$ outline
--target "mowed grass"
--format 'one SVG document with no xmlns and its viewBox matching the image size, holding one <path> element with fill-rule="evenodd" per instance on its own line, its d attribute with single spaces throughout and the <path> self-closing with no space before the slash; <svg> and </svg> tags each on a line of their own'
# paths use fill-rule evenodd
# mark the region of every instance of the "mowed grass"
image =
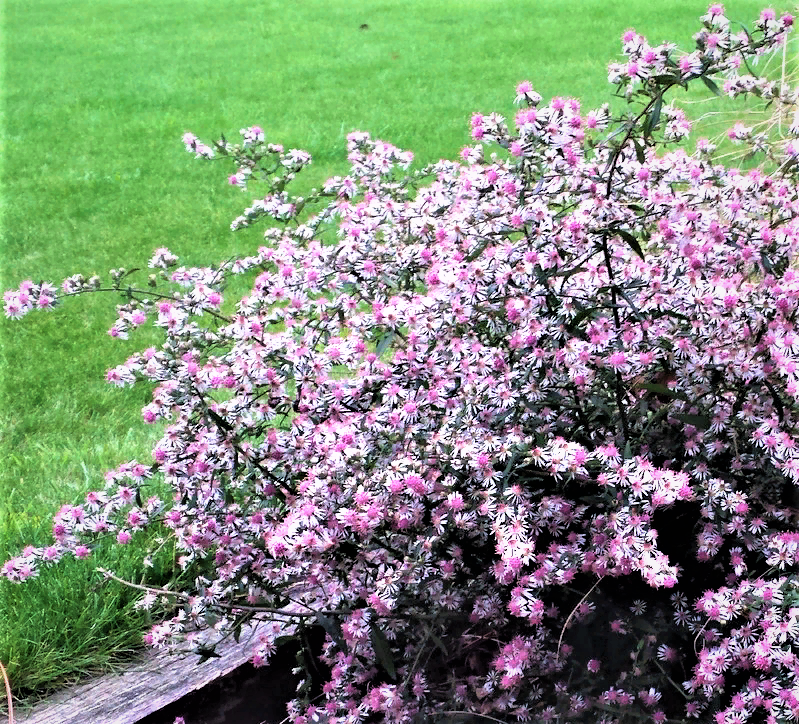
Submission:
<svg viewBox="0 0 799 724">
<path fill-rule="evenodd" d="M 591 108 L 609 99 L 606 62 L 619 56 L 621 32 L 632 25 L 655 43 L 669 38 L 688 48 L 706 4 L 681 0 L 635 0 L 625 3 L 597 0 L 425 0 L 260 2 L 256 0 L 10 0 L 5 4 L 2 137 L 2 251 L 0 281 L 4 290 L 26 279 L 59 281 L 69 273 L 104 274 L 111 267 L 144 265 L 155 247 L 167 246 L 189 265 L 205 264 L 258 246 L 261 236 L 255 231 L 232 234 L 228 227 L 252 197 L 225 185 L 226 168 L 195 160 L 184 151 L 179 138 L 186 129 L 209 141 L 256 123 L 265 128 L 270 140 L 311 151 L 315 162 L 301 186 L 307 188 L 346 170 L 346 134 L 357 128 L 414 151 L 421 162 L 453 157 L 468 140 L 468 118 L 473 111 L 513 114 L 514 85 L 526 78 L 545 96 L 576 96 Z M 0 562 L 27 545 L 48 542 L 52 515 L 63 501 L 79 501 L 87 490 L 102 487 L 104 471 L 134 457 L 146 461 L 158 431 L 142 424 L 139 411 L 150 393 L 144 386 L 120 391 L 104 383 L 104 371 L 158 338 L 150 332 L 121 343 L 104 334 L 115 316 L 112 296 L 68 300 L 58 311 L 0 323 Z M 141 580 L 134 560 L 143 543 L 119 554 L 102 551 L 90 562 L 73 562 L 21 587 L 0 581 L 0 654 L 18 691 L 29 690 L 106 666 L 139 643 L 145 618 L 130 611 L 131 592 L 99 585 L 98 564 Z M 726 2 L 729 16 L 748 22 L 756 18 L 759 2 Z"/>
</svg>

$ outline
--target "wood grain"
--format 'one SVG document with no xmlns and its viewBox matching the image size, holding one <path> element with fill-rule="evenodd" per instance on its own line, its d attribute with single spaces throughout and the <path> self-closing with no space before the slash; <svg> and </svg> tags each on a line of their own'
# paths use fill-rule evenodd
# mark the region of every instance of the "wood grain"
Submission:
<svg viewBox="0 0 799 724">
<path fill-rule="evenodd" d="M 197 654 L 171 654 L 167 652 L 148 652 L 130 664 L 120 673 L 107 674 L 72 688 L 61 691 L 40 702 L 27 713 L 16 710 L 14 716 L 15 724 L 133 724 L 188 694 L 233 671 L 250 658 L 255 632 L 251 629 L 243 631 L 238 645 L 230 638 L 215 647 L 220 658 L 211 658 L 201 664 Z M 8 724 L 8 716 L 0 713 L 0 724 Z"/>
</svg>

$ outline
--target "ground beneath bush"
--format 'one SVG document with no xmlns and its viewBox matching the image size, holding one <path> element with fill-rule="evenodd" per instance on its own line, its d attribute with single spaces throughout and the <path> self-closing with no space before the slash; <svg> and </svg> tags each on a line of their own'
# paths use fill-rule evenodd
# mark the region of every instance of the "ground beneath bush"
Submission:
<svg viewBox="0 0 799 724">
<path fill-rule="evenodd" d="M 294 695 L 297 679 L 290 671 L 296 664 L 294 651 L 281 651 L 276 654 L 268 667 L 256 668 L 249 664 L 243 665 L 230 674 L 140 720 L 137 724 L 173 724 L 176 717 L 183 716 L 186 724 L 277 724 L 286 717 L 286 704 Z"/>
</svg>

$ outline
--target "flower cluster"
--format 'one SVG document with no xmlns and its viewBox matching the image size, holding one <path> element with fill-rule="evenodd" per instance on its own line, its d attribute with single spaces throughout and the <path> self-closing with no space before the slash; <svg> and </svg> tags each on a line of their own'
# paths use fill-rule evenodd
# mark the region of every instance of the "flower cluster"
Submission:
<svg viewBox="0 0 799 724">
<path fill-rule="evenodd" d="M 632 30 L 622 37 L 627 64 L 610 66 L 611 81 L 642 111 L 614 120 L 607 106 L 584 113 L 576 99 L 543 100 L 527 81 L 518 86 L 514 129 L 498 114 L 472 116 L 472 141 L 460 158 L 409 172 L 412 155 L 358 131 L 347 138 L 351 172 L 300 198 L 286 188 L 311 157 L 267 142 L 260 127 L 244 128 L 239 146 L 220 139 L 213 149 L 186 133 L 186 148 L 199 157 L 230 156 L 237 186 L 262 180 L 268 191 L 232 224 L 237 229 L 271 220 L 258 251 L 211 268 L 186 268 L 165 248 L 154 252 L 147 288 L 120 287 L 129 272 L 113 269 L 110 286 L 73 276 L 64 283 L 64 296 L 107 288 L 125 293 L 111 333 L 121 337 L 151 318 L 164 340 L 108 372 L 111 384 L 156 383 L 143 420 L 168 423 L 148 465 L 129 462 L 108 474 L 106 487 L 55 515 L 53 546 L 27 549 L 2 567 L 3 576 L 20 582 L 65 555 L 88 556 L 99 535 L 126 544 L 147 526 L 164 526 L 175 541 L 183 590 L 150 593 L 181 602 L 174 617 L 155 626 L 147 641 L 160 647 L 197 630 L 234 635 L 245 623 L 270 618 L 323 626 L 327 637 L 321 656 L 329 671 L 321 703 L 310 701 L 308 678 L 288 710 L 294 724 L 321 720 L 352 724 L 380 716 L 389 722 L 425 721 L 443 709 L 508 721 L 597 722 L 696 720 L 731 724 L 760 716 L 773 723 L 799 717 L 799 609 L 795 491 L 799 476 L 799 273 L 799 192 L 795 167 L 740 172 L 715 163 L 708 143 L 693 153 L 658 148 L 691 131 L 682 110 L 662 104 L 669 89 L 722 74 L 744 94 L 761 86 L 742 81 L 741 67 L 780 44 L 793 21 L 766 11 L 753 32 L 734 35 L 720 5 L 710 6 L 692 54 L 679 56 L 670 43 L 653 48 Z M 6 296 L 6 315 L 16 318 L 59 301 L 55 286 L 26 282 Z M 230 275 L 247 272 L 253 286 L 227 315 L 221 294 Z M 253 659 L 266 664 L 284 629 L 261 627 Z M 155 475 L 173 490 L 171 501 L 147 493 Z M 731 137 L 748 144 L 746 128 L 733 128 Z"/>
</svg>

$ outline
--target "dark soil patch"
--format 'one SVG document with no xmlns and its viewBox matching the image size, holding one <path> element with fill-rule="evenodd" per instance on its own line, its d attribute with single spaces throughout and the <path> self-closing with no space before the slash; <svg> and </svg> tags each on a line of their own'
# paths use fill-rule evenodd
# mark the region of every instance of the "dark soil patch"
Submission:
<svg viewBox="0 0 799 724">
<path fill-rule="evenodd" d="M 257 668 L 248 663 L 197 691 L 138 721 L 137 724 L 173 724 L 176 717 L 182 716 L 187 724 L 279 724 L 287 717 L 286 704 L 296 696 L 296 691 L 300 678 L 292 673 L 292 669 L 298 665 L 299 644 L 295 642 L 283 646 L 270 658 L 268 666 Z M 324 634 L 322 629 L 311 629 L 305 641 L 313 653 L 314 663 L 321 650 Z"/>
<path fill-rule="evenodd" d="M 290 671 L 296 664 L 295 651 L 281 650 L 271 660 L 269 666 L 258 668 L 245 664 L 226 676 L 219 679 L 199 690 L 140 720 L 137 724 L 173 724 L 176 717 L 182 716 L 187 724 L 277 724 L 286 717 L 286 703 L 294 697 L 298 679 Z"/>
</svg>

